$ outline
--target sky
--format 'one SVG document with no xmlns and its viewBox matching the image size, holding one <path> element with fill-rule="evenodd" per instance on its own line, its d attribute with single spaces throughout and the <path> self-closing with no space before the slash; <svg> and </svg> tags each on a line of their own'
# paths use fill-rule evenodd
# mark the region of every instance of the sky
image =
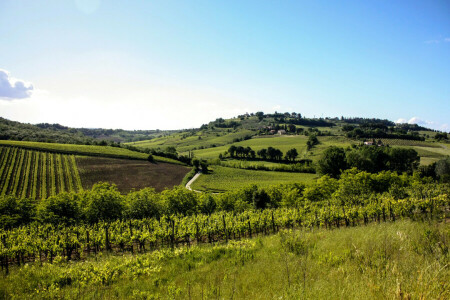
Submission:
<svg viewBox="0 0 450 300">
<path fill-rule="evenodd" d="M 59 123 L 70 127 L 144 129 L 171 129 L 194 128 L 220 117 L 226 118 L 249 112 L 297 112 L 307 117 L 372 117 L 413 123 L 444 131 L 450 131 L 450 1 L 440 1 L 242 1 L 42 0 L 0 0 L 0 116 L 12 120 L 30 123 Z"/>
</svg>

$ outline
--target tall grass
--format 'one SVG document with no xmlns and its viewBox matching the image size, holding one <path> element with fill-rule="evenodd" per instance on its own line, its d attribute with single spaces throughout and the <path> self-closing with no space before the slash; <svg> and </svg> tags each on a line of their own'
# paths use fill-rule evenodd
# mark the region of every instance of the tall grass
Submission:
<svg viewBox="0 0 450 300">
<path fill-rule="evenodd" d="M 445 222 L 426 223 L 407 221 L 330 230 L 287 230 L 274 235 L 210 246 L 195 246 L 135 255 L 116 255 L 106 254 L 75 263 L 56 260 L 53 264 L 39 263 L 12 268 L 9 276 L 0 278 L 0 292 L 4 298 L 20 298 L 47 299 L 51 298 L 150 299 L 446 299 L 450 297 L 449 247 L 450 239 L 450 225 Z"/>
</svg>

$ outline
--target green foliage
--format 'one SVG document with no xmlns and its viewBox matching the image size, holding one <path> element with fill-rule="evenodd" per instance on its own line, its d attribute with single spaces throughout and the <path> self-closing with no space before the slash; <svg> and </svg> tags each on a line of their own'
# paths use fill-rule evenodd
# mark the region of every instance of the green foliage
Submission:
<svg viewBox="0 0 450 300">
<path fill-rule="evenodd" d="M 322 157 L 318 163 L 319 167 L 319 171 L 323 174 L 327 174 L 333 177 L 333 178 L 337 178 L 342 171 L 343 170 L 347 169 L 346 155 L 344 149 L 339 147 L 331 146 L 324 151 Z"/>
<path fill-rule="evenodd" d="M 146 188 L 139 191 L 131 192 L 126 196 L 125 202 L 124 217 L 131 219 L 156 218 L 160 216 L 163 210 L 163 204 L 161 198 L 161 194 L 155 192 L 154 188 Z"/>
<path fill-rule="evenodd" d="M 107 183 L 98 183 L 89 191 L 84 191 L 81 201 L 83 212 L 87 221 L 91 223 L 102 221 L 110 221 L 118 219 L 122 216 L 123 202 L 123 198 L 117 189 L 115 185 L 111 185 Z"/>
<path fill-rule="evenodd" d="M 11 228 L 30 223 L 33 219 L 35 214 L 35 205 L 33 201 L 29 199 L 19 199 L 13 196 L 9 195 L 10 196 L 0 196 L 0 228 Z"/>
<path fill-rule="evenodd" d="M 332 146 L 325 150 L 319 162 L 319 169 L 322 174 L 328 174 L 333 177 L 338 177 L 342 171 L 348 168 L 356 168 L 360 170 L 374 173 L 386 170 L 395 171 L 401 173 L 406 172 L 410 174 L 418 168 L 420 159 L 418 153 L 413 149 L 397 148 L 370 146 L 363 146 L 344 149 L 339 147 Z"/>
<path fill-rule="evenodd" d="M 196 213 L 198 210 L 198 201 L 196 193 L 188 190 L 183 187 L 178 186 L 170 190 L 166 190 L 161 193 L 161 197 L 164 208 L 163 207 L 164 214 L 170 215 L 173 214 L 190 215 Z"/>
<path fill-rule="evenodd" d="M 72 193 L 62 193 L 57 196 L 53 196 L 43 200 L 38 203 L 37 208 L 37 220 L 43 223 L 60 224 L 67 225 L 76 224 L 82 217 L 82 210 L 80 204 L 79 195 Z"/>
</svg>

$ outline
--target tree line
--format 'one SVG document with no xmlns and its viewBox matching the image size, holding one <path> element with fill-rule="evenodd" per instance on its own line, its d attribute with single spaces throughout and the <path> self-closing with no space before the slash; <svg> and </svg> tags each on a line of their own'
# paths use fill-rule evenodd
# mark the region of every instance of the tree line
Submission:
<svg viewBox="0 0 450 300">
<path fill-rule="evenodd" d="M 412 175 L 399 175 L 395 172 L 385 171 L 374 174 L 358 170 L 354 168 L 343 172 L 338 179 L 325 175 L 313 183 L 307 185 L 300 183 L 279 185 L 263 188 L 253 185 L 240 189 L 220 194 L 197 193 L 180 186 L 157 193 L 153 188 L 147 188 L 122 195 L 115 186 L 107 183 L 98 183 L 90 190 L 86 190 L 75 193 L 63 193 L 38 201 L 27 199 L 19 199 L 13 196 L 0 196 L 0 228 L 12 228 L 28 224 L 33 222 L 70 225 L 75 224 L 91 224 L 104 221 L 108 222 L 120 219 L 160 218 L 165 215 L 193 215 L 198 213 L 209 214 L 218 211 L 240 212 L 251 209 L 258 209 L 302 206 L 323 201 L 340 205 L 360 205 L 386 195 L 398 199 L 404 199 L 410 197 L 418 197 L 424 193 L 434 196 L 445 195 L 450 195 L 450 186 L 446 184 L 437 185 L 428 177 L 422 178 L 416 173 Z"/>
</svg>

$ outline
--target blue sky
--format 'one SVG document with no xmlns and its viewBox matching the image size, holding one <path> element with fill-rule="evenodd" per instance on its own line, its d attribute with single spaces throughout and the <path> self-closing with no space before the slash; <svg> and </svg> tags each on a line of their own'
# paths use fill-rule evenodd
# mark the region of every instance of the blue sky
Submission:
<svg viewBox="0 0 450 300">
<path fill-rule="evenodd" d="M 138 129 L 174 129 L 196 127 L 218 117 L 229 117 L 248 112 L 295 111 L 309 117 L 359 116 L 416 122 L 437 129 L 450 131 L 450 1 L 166 1 L 64 0 L 45 1 L 37 0 L 0 0 L 0 111 L 0 116 L 24 122 L 57 122 L 69 126 Z"/>
</svg>

